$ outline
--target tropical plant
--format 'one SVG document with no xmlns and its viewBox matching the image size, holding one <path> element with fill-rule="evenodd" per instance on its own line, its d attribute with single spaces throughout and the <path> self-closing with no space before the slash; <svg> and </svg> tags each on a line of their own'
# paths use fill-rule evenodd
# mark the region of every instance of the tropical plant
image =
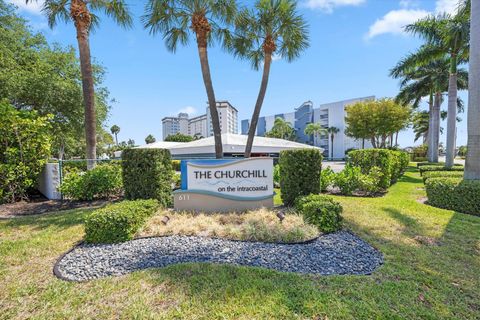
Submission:
<svg viewBox="0 0 480 320">
<path fill-rule="evenodd" d="M 457 69 L 459 64 L 467 60 L 469 49 L 469 40 L 470 22 L 467 16 L 459 12 L 455 15 L 443 14 L 435 16 L 429 16 L 405 27 L 405 31 L 418 35 L 426 40 L 429 45 L 429 49 L 424 52 L 424 60 L 427 61 L 437 58 L 448 56 L 450 60 L 450 71 L 448 91 L 448 109 L 447 132 L 447 149 L 446 166 L 450 167 L 454 165 L 457 108 L 457 93 L 458 89 L 457 76 Z"/>
<path fill-rule="evenodd" d="M 429 131 L 430 123 L 430 116 L 429 111 L 417 111 L 412 114 L 412 127 L 415 134 L 414 142 L 416 142 L 422 136 L 422 141 L 425 145 L 429 145 L 429 141 L 430 135 Z M 443 110 L 440 114 L 441 119 L 444 120 L 447 118 L 447 112 Z M 440 126 L 439 130 L 443 135 L 443 128 Z M 438 145 L 437 148 L 438 150 Z"/>
<path fill-rule="evenodd" d="M 145 143 L 148 144 L 156 142 L 156 141 L 155 137 L 151 134 L 149 134 L 145 139 Z"/>
<path fill-rule="evenodd" d="M 464 178 L 470 180 L 480 180 L 480 5 L 479 1 L 471 1 L 471 22 L 470 31 L 471 37 L 470 60 L 469 65 L 470 71 L 469 84 L 468 117 L 468 132 L 467 153 Z"/>
<path fill-rule="evenodd" d="M 322 127 L 320 123 L 308 123 L 304 131 L 305 134 L 307 135 L 316 137 L 328 134 L 328 129 Z"/>
<path fill-rule="evenodd" d="M 333 160 L 333 153 L 334 147 L 333 149 L 334 143 L 334 138 L 337 133 L 340 132 L 340 129 L 336 127 L 332 126 L 330 127 L 328 127 L 327 132 L 330 136 L 331 142 L 331 157 Z"/>
<path fill-rule="evenodd" d="M 163 36 L 168 50 L 175 52 L 179 43 L 186 46 L 193 32 L 196 38 L 203 79 L 208 99 L 210 116 L 212 121 L 213 133 L 215 141 L 215 148 L 216 158 L 223 158 L 223 152 L 220 125 L 218 111 L 216 107 L 216 100 L 210 72 L 207 47 L 212 45 L 215 39 L 224 45 L 228 43 L 231 38 L 229 27 L 233 22 L 236 15 L 236 0 L 149 0 L 146 9 L 146 13 L 142 18 L 145 28 L 149 29 L 150 33 L 154 35 L 160 32 Z"/>
<path fill-rule="evenodd" d="M 99 17 L 92 12 L 95 11 L 100 11 L 111 17 L 120 25 L 124 27 L 128 27 L 132 24 L 132 20 L 128 11 L 127 6 L 124 0 L 44 0 L 42 6 L 42 10 L 47 17 L 49 26 L 53 28 L 60 19 L 66 22 L 71 20 L 74 24 L 76 31 L 79 50 L 83 92 L 85 108 L 85 125 L 86 147 L 86 155 L 88 160 L 88 169 L 95 167 L 96 151 L 96 119 L 95 100 L 94 79 L 90 53 L 89 37 L 91 29 L 99 24 Z M 26 0 L 27 4 L 38 0 Z"/>
<path fill-rule="evenodd" d="M 118 138 L 117 136 L 120 131 L 120 127 L 117 125 L 113 125 L 110 129 L 111 133 L 114 134 L 115 138 L 116 145 L 118 145 Z"/>
<path fill-rule="evenodd" d="M 293 141 L 296 140 L 296 136 L 295 131 L 290 122 L 288 122 L 282 118 L 278 117 L 274 120 L 274 124 L 271 130 L 265 133 L 266 137 L 282 139 L 289 140 Z"/>
<path fill-rule="evenodd" d="M 195 138 L 191 136 L 182 134 L 181 133 L 177 133 L 173 135 L 168 135 L 164 140 L 164 141 L 177 142 L 190 142 L 194 140 L 195 140 Z"/>
<path fill-rule="evenodd" d="M 236 56 L 251 61 L 252 67 L 256 70 L 263 66 L 263 73 L 259 91 L 250 124 L 245 152 L 245 157 L 250 157 L 259 117 L 267 89 L 272 61 L 274 56 L 285 59 L 290 62 L 299 57 L 302 51 L 308 47 L 308 37 L 307 24 L 301 15 L 297 12 L 296 1 L 288 0 L 257 0 L 253 9 L 242 9 L 235 20 L 235 35 L 232 39 L 229 47 Z"/>
</svg>

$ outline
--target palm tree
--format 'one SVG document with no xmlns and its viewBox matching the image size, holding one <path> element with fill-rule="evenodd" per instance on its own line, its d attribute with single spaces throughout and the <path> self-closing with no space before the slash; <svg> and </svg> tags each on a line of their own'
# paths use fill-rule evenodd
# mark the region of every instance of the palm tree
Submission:
<svg viewBox="0 0 480 320">
<path fill-rule="evenodd" d="M 442 95 L 448 88 L 450 76 L 449 72 L 450 68 L 450 60 L 445 56 L 438 58 L 427 60 L 425 58 L 432 49 L 430 45 L 424 45 L 416 52 L 409 55 L 403 59 L 390 71 L 390 75 L 395 78 L 401 78 L 400 87 L 400 91 L 396 98 L 397 102 L 404 104 L 410 104 L 415 108 L 419 108 L 422 97 L 428 97 L 429 113 L 429 127 L 427 140 L 428 142 L 428 160 L 431 162 L 438 162 L 438 150 L 440 135 L 440 126 L 441 106 L 443 99 Z M 462 89 L 466 89 L 468 85 L 468 72 L 460 67 L 457 71 L 458 81 L 458 88 Z M 464 110 L 460 99 L 457 104 L 460 113 Z"/>
<path fill-rule="evenodd" d="M 460 12 L 453 16 L 445 14 L 427 17 L 412 24 L 406 26 L 405 30 L 423 37 L 431 46 L 429 52 L 425 52 L 425 60 L 428 60 L 448 55 L 450 59 L 450 72 L 448 90 L 448 105 L 446 166 L 450 167 L 454 165 L 455 150 L 457 95 L 458 90 L 457 83 L 457 72 L 458 64 L 465 62 L 468 56 L 469 46 L 469 33 L 470 25 L 469 20 L 466 16 Z"/>
<path fill-rule="evenodd" d="M 82 81 L 83 95 L 85 107 L 85 124 L 86 146 L 87 168 L 90 169 L 95 166 L 96 152 L 96 123 L 95 100 L 94 81 L 91 60 L 89 38 L 91 29 L 99 24 L 99 18 L 92 11 L 100 11 L 113 18 L 121 27 L 128 27 L 132 25 L 132 20 L 128 10 L 127 5 L 124 0 L 44 0 L 42 6 L 42 10 L 47 17 L 49 25 L 52 29 L 59 20 L 67 21 L 73 21 L 76 31 L 79 50 Z M 39 0 L 26 0 L 26 4 Z"/>
<path fill-rule="evenodd" d="M 327 129 L 322 127 L 319 123 L 309 123 L 306 127 L 304 131 L 305 134 L 310 136 L 314 136 L 315 138 L 320 135 L 324 135 L 328 133 Z"/>
<path fill-rule="evenodd" d="M 339 128 L 335 127 L 332 126 L 327 129 L 327 131 L 330 135 L 331 141 L 331 157 L 333 160 L 333 151 L 334 141 L 334 137 L 340 130 Z"/>
<path fill-rule="evenodd" d="M 156 142 L 156 141 L 155 137 L 151 134 L 149 134 L 145 139 L 145 143 L 148 144 L 150 144 Z"/>
<path fill-rule="evenodd" d="M 120 127 L 117 125 L 113 125 L 110 129 L 111 133 L 114 134 L 116 143 L 117 146 L 118 144 L 118 140 L 117 136 L 120 131 Z"/>
<path fill-rule="evenodd" d="M 415 134 L 414 143 L 421 137 L 423 138 L 423 144 L 430 145 L 428 140 L 430 137 L 429 131 L 430 123 L 430 115 L 428 111 L 418 111 L 413 114 L 412 119 L 412 129 Z M 441 115 L 441 119 L 444 120 L 447 118 L 447 112 L 442 110 Z M 443 134 L 443 129 L 444 128 L 440 127 L 440 133 Z"/>
<path fill-rule="evenodd" d="M 149 29 L 150 33 L 154 35 L 160 32 L 163 36 L 167 47 L 172 53 L 176 51 L 178 44 L 187 45 L 192 34 L 195 34 L 203 79 L 208 99 L 210 113 L 215 143 L 215 148 L 216 158 L 223 158 L 223 151 L 221 133 L 218 111 L 216 107 L 216 100 L 210 72 L 207 48 L 216 39 L 224 45 L 228 42 L 231 36 L 228 27 L 233 21 L 236 14 L 236 0 L 149 0 L 146 9 L 146 13 L 142 18 L 145 28 Z"/>
<path fill-rule="evenodd" d="M 296 137 L 295 133 L 295 129 L 293 128 L 291 123 L 287 121 L 280 117 L 277 117 L 274 122 L 274 124 L 271 130 L 265 133 L 266 137 L 282 139 L 294 141 Z"/>
<path fill-rule="evenodd" d="M 470 180 L 480 180 L 480 1 L 471 1 L 471 23 L 470 30 L 471 42 L 469 68 L 469 89 L 468 112 L 468 131 L 467 154 L 464 178 Z"/>
<path fill-rule="evenodd" d="M 308 37 L 307 24 L 296 8 L 296 1 L 288 0 L 257 0 L 253 10 L 245 9 L 240 12 L 235 20 L 236 32 L 229 46 L 231 51 L 240 58 L 249 60 L 256 71 L 263 65 L 263 73 L 259 91 L 250 124 L 245 152 L 245 158 L 250 157 L 259 117 L 265 96 L 269 79 L 271 64 L 274 55 L 290 62 L 300 56 L 301 52 L 308 47 Z"/>
</svg>

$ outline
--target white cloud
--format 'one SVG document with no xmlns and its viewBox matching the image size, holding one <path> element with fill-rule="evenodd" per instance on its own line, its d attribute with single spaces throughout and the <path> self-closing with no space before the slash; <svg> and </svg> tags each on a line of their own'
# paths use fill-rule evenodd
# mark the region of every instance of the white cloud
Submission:
<svg viewBox="0 0 480 320">
<path fill-rule="evenodd" d="M 188 113 L 190 115 L 196 114 L 197 113 L 197 109 L 195 107 L 191 106 L 187 106 L 179 110 L 179 112 L 184 113 Z"/>
<path fill-rule="evenodd" d="M 374 24 L 370 26 L 369 30 L 365 37 L 366 39 L 370 39 L 376 36 L 389 33 L 392 34 L 404 34 L 404 26 L 405 26 L 414 22 L 429 15 L 429 12 L 424 10 L 410 9 L 401 9 L 399 10 L 393 10 L 389 12 L 383 17 L 377 20 Z"/>
<path fill-rule="evenodd" d="M 27 5 L 25 0 L 7 0 L 7 2 L 9 2 L 15 5 L 19 8 L 19 10 L 32 14 L 36 15 L 40 15 L 42 13 L 41 11 L 43 4 L 43 0 L 34 1 L 36 0 L 29 2 Z"/>
<path fill-rule="evenodd" d="M 447 13 L 451 13 L 451 14 L 456 12 L 459 4 L 459 1 L 457 0 L 437 0 L 436 3 L 435 9 L 435 13 L 441 13 L 445 12 Z"/>
<path fill-rule="evenodd" d="M 303 4 L 308 8 L 313 9 L 318 9 L 327 13 L 329 13 L 333 12 L 333 9 L 337 7 L 346 6 L 357 6 L 366 2 L 366 0 L 305 0 L 307 1 Z"/>
<path fill-rule="evenodd" d="M 404 8 L 408 8 L 417 7 L 419 6 L 419 4 L 417 0 L 400 0 L 400 4 L 399 2 L 400 7 Z"/>
</svg>

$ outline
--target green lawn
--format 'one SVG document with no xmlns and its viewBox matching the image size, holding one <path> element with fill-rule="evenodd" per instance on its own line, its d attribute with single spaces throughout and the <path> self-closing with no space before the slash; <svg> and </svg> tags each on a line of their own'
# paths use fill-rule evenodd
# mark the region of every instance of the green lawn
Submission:
<svg viewBox="0 0 480 320">
<path fill-rule="evenodd" d="M 304 276 L 254 268 L 201 264 L 189 264 L 138 272 L 126 276 L 83 283 L 70 283 L 56 279 L 52 273 L 52 266 L 60 254 L 69 249 L 83 237 L 82 220 L 87 211 L 83 210 L 0 222 L 0 319 L 124 318 L 211 319 L 327 319 L 480 319 L 480 218 L 430 207 L 416 201 L 424 196 L 423 185 L 418 173 L 410 171 L 382 198 L 335 197 L 343 204 L 346 227 L 385 253 L 386 264 L 371 276 Z"/>
</svg>

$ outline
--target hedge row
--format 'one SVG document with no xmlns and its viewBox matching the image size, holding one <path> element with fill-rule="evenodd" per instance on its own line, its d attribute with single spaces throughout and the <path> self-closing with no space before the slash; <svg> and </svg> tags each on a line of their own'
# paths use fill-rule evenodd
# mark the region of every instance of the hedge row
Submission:
<svg viewBox="0 0 480 320">
<path fill-rule="evenodd" d="M 420 168 L 422 166 L 433 165 L 440 166 L 438 165 L 444 166 L 445 164 L 445 162 L 434 162 L 422 161 L 424 162 L 419 162 L 417 163 L 417 167 Z M 454 164 L 455 167 L 463 167 L 463 165 L 459 164 Z"/>
<path fill-rule="evenodd" d="M 122 152 L 122 171 L 125 194 L 126 199 L 134 200 L 135 199 L 157 199 L 163 207 L 167 207 L 171 205 L 172 201 L 172 191 L 171 184 L 173 176 L 172 163 L 170 153 L 167 149 L 127 149 Z"/>
<path fill-rule="evenodd" d="M 319 150 L 315 149 L 298 149 L 296 150 L 285 150 L 280 152 L 279 163 L 280 184 L 282 201 L 288 206 L 293 205 L 296 199 L 302 196 L 320 193 L 320 180 L 322 156 Z"/>
<path fill-rule="evenodd" d="M 363 174 L 368 174 L 373 167 L 378 167 L 382 174 L 379 184 L 379 187 L 386 190 L 389 186 L 396 182 L 398 178 L 402 176 L 409 164 L 410 158 L 407 152 L 384 149 L 364 149 L 362 150 L 356 150 L 349 152 L 349 163 L 360 168 Z"/>
<path fill-rule="evenodd" d="M 157 201 L 152 199 L 148 200 L 126 201 L 109 205 L 103 208 L 94 211 L 85 218 L 85 241 L 88 243 L 114 243 L 127 241 L 132 239 L 139 229 L 143 226 L 147 219 L 155 213 L 159 205 Z"/>
<path fill-rule="evenodd" d="M 447 178 L 459 178 L 463 177 L 464 173 L 463 171 L 425 171 L 422 176 L 424 182 L 424 184 L 427 179 L 432 178 L 444 177 Z"/>
<path fill-rule="evenodd" d="M 445 167 L 444 165 L 426 165 L 418 167 L 421 175 L 422 175 L 426 172 L 435 171 L 464 171 L 464 167 L 462 166 Z"/>
<path fill-rule="evenodd" d="M 429 204 L 436 207 L 442 208 L 475 215 L 480 215 L 480 181 L 473 181 L 463 180 L 460 178 L 430 178 L 426 180 L 425 186 Z"/>
</svg>

